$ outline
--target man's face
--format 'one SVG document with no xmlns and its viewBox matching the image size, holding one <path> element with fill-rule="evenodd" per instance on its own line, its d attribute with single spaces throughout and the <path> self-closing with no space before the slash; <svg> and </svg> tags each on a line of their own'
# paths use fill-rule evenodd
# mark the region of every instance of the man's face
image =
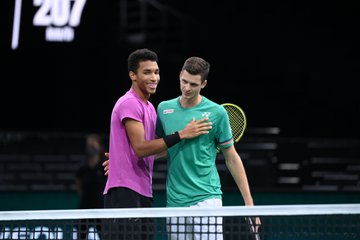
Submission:
<svg viewBox="0 0 360 240">
<path fill-rule="evenodd" d="M 182 97 L 186 99 L 191 99 L 197 97 L 200 93 L 201 89 L 206 86 L 206 81 L 202 82 L 201 81 L 201 75 L 192 75 L 185 70 L 180 73 L 180 86 L 182 94 Z"/>
<path fill-rule="evenodd" d="M 157 62 L 153 61 L 144 61 L 139 63 L 139 67 L 137 71 L 137 73 L 132 73 L 130 76 L 133 81 L 135 81 L 139 89 L 146 95 L 154 94 L 156 91 L 157 86 L 160 80 L 160 76 L 159 72 L 160 72 Z"/>
</svg>

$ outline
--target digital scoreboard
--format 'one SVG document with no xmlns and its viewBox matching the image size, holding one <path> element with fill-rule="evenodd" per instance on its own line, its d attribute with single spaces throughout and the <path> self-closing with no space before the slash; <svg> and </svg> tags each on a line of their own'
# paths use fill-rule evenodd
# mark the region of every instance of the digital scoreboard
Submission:
<svg viewBox="0 0 360 240">
<path fill-rule="evenodd" d="M 11 49 L 15 50 L 22 44 L 40 44 L 46 42 L 60 42 L 67 43 L 74 42 L 77 38 L 77 36 L 87 4 L 87 0 L 31 0 L 33 1 L 15 0 L 13 12 L 13 21 L 11 41 Z"/>
</svg>

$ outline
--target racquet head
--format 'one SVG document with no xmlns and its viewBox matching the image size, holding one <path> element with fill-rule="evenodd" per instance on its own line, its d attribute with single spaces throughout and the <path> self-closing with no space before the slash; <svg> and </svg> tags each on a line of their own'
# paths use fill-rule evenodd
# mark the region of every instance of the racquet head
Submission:
<svg viewBox="0 0 360 240">
<path fill-rule="evenodd" d="M 228 114 L 230 124 L 233 136 L 234 141 L 237 142 L 241 139 L 245 131 L 247 123 L 246 118 L 246 116 L 243 110 L 238 106 L 234 104 L 230 103 L 224 103 L 222 104 L 221 104 L 226 110 Z"/>
</svg>

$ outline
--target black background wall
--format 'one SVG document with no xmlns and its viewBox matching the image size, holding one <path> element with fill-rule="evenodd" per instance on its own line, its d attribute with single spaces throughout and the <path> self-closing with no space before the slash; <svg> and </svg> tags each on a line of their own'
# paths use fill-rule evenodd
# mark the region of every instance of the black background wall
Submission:
<svg viewBox="0 0 360 240">
<path fill-rule="evenodd" d="M 160 58 L 161 80 L 157 93 L 150 98 L 155 106 L 162 100 L 174 97 L 180 93 L 178 78 L 179 71 L 185 59 L 193 55 L 204 57 L 212 64 L 208 84 L 202 93 L 217 102 L 233 102 L 238 104 L 247 112 L 249 127 L 279 126 L 283 136 L 338 137 L 358 138 L 360 134 L 360 92 L 357 82 L 360 76 L 360 66 L 358 29 L 360 16 L 354 1 L 300 2 L 243 1 L 148 1 L 132 1 L 116 0 L 100 1 L 88 0 L 83 10 L 80 25 L 74 28 L 75 37 L 73 42 L 45 42 L 45 27 L 33 26 L 33 19 L 39 8 L 33 5 L 33 1 L 22 1 L 22 5 L 19 44 L 16 49 L 11 49 L 15 0 L 2 0 L 0 4 L 1 18 L 0 42 L 1 70 L 1 87 L 0 102 L 1 110 L 0 131 L 15 131 L 108 132 L 111 110 L 115 102 L 130 86 L 126 68 L 126 59 L 129 53 L 138 47 L 147 47 L 158 52 Z"/>
</svg>

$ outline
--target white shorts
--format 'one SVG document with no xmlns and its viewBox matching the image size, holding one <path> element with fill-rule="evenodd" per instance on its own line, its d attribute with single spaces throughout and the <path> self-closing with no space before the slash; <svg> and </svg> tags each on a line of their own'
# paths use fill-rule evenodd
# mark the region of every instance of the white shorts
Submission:
<svg viewBox="0 0 360 240">
<path fill-rule="evenodd" d="M 173 240 L 223 240 L 222 217 L 172 217 L 167 218 L 167 222 L 168 240 Z M 209 199 L 198 203 L 189 207 L 222 207 L 222 199 Z"/>
</svg>

